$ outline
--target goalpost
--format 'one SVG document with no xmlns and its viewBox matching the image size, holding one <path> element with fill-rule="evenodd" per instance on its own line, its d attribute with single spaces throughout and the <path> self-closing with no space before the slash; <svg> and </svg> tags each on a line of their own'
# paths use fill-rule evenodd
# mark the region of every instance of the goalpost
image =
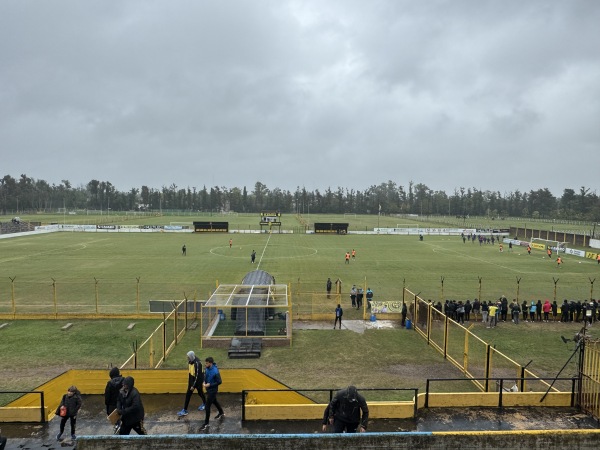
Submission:
<svg viewBox="0 0 600 450">
<path fill-rule="evenodd" d="M 191 222 L 179 222 L 175 221 L 168 224 L 171 226 L 193 226 L 193 223 Z"/>
<path fill-rule="evenodd" d="M 532 249 L 536 249 L 546 251 L 549 246 L 553 253 L 565 253 L 568 243 L 563 241 L 551 240 L 539 238 L 531 238 L 531 245 Z"/>
<path fill-rule="evenodd" d="M 419 224 L 417 223 L 413 223 L 409 224 L 396 224 L 396 228 L 402 229 L 406 229 L 411 228 L 409 229 L 419 228 Z"/>
</svg>

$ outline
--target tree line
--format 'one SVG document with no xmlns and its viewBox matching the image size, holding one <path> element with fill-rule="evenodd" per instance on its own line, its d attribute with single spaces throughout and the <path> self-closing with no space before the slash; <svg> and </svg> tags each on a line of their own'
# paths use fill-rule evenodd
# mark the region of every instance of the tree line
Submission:
<svg viewBox="0 0 600 450">
<path fill-rule="evenodd" d="M 245 187 L 179 187 L 175 184 L 157 189 L 145 185 L 128 191 L 120 191 L 109 181 L 90 180 L 87 184 L 75 187 L 66 179 L 57 185 L 22 174 L 18 179 L 6 174 L 0 181 L 0 210 L 2 214 L 88 210 L 117 211 L 159 211 L 163 210 L 213 212 L 225 212 L 229 211 L 255 213 L 266 210 L 305 214 L 315 213 L 340 214 L 346 213 L 365 214 L 400 214 L 546 218 L 556 218 L 587 221 L 600 221 L 600 201 L 595 191 L 582 185 L 578 191 L 566 187 L 559 199 L 546 188 L 524 192 L 517 190 L 504 194 L 498 191 L 482 190 L 471 187 L 460 187 L 449 193 L 442 190 L 432 190 L 427 185 L 410 181 L 406 187 L 391 180 L 362 190 L 341 187 L 310 191 L 300 186 L 294 191 L 270 188 L 258 180 L 250 192 Z"/>
</svg>

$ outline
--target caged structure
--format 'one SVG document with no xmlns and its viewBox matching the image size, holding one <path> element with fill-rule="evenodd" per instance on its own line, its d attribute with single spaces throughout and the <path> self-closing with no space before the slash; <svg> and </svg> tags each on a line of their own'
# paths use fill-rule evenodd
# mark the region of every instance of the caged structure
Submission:
<svg viewBox="0 0 600 450">
<path fill-rule="evenodd" d="M 290 343 L 291 335 L 291 317 L 289 313 L 291 309 L 291 302 L 288 296 L 288 286 L 276 284 L 273 276 L 263 270 L 255 270 L 245 275 L 241 283 L 232 285 L 224 284 L 218 286 L 209 299 L 202 307 L 202 345 L 209 347 L 221 347 L 227 345 L 232 338 L 261 338 L 264 345 L 286 345 Z"/>
</svg>

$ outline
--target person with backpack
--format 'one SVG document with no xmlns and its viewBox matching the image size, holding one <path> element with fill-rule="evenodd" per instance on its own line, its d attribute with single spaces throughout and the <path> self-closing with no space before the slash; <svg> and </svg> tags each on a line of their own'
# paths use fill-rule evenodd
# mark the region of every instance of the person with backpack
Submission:
<svg viewBox="0 0 600 450">
<path fill-rule="evenodd" d="M 57 441 L 61 441 L 67 420 L 70 420 L 71 437 L 72 441 L 76 439 L 76 421 L 77 415 L 82 405 L 81 395 L 76 386 L 70 386 L 68 389 L 66 394 L 64 394 L 58 407 L 55 414 L 61 417 L 60 430 L 56 437 Z"/>
</svg>

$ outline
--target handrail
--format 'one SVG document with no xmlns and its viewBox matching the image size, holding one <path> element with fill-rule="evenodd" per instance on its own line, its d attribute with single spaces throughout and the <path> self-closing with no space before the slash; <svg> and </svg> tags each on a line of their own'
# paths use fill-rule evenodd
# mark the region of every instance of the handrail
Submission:
<svg viewBox="0 0 600 450">
<path fill-rule="evenodd" d="M 280 388 L 274 388 L 272 389 L 245 389 L 241 391 L 242 407 L 242 422 L 246 421 L 246 399 L 249 392 L 294 392 L 300 395 L 303 392 L 329 392 L 329 403 L 333 398 L 334 393 L 340 390 L 340 388 L 318 389 L 294 389 L 290 388 L 286 389 Z M 414 396 L 414 417 L 417 417 L 417 409 L 418 388 L 357 388 L 358 392 L 373 391 L 412 391 Z"/>
<path fill-rule="evenodd" d="M 41 423 L 46 423 L 45 406 L 44 391 L 0 391 L 0 394 L 21 394 L 25 395 L 30 394 L 39 394 L 40 396 L 40 411 Z M 3 406 L 7 408 L 8 405 Z"/>
<path fill-rule="evenodd" d="M 485 381 L 487 386 L 490 381 L 495 381 L 498 386 L 498 407 L 502 407 L 502 401 L 503 393 L 507 393 L 511 391 L 504 391 L 504 381 L 509 380 L 515 382 L 515 383 L 520 381 L 521 385 L 526 380 L 531 381 L 531 378 L 508 377 L 496 378 L 488 378 L 483 377 L 479 378 L 446 378 L 426 379 L 425 397 L 424 407 L 429 408 L 429 402 L 430 386 L 431 382 L 465 381 Z M 564 378 L 556 378 L 555 381 L 571 381 L 571 407 L 575 406 L 575 388 L 577 377 L 566 377 Z M 536 381 L 544 381 L 544 378 L 538 377 Z"/>
</svg>

